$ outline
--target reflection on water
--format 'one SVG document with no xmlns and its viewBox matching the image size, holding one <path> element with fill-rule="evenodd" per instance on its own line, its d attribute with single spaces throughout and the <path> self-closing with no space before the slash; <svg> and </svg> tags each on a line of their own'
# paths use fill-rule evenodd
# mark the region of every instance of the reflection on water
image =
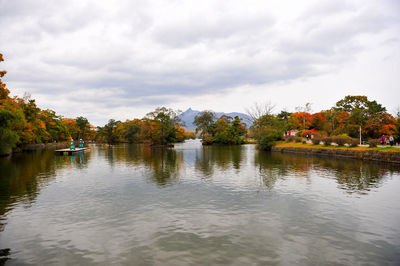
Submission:
<svg viewBox="0 0 400 266">
<path fill-rule="evenodd" d="M 241 146 L 204 146 L 196 155 L 196 159 L 195 161 L 196 169 L 202 172 L 206 177 L 211 176 L 214 172 L 214 166 L 224 170 L 231 168 L 239 170 L 240 169 L 240 165 L 243 159 L 243 150 Z"/>
<path fill-rule="evenodd" d="M 166 148 L 151 148 L 147 145 L 137 144 L 139 145 L 117 145 L 98 150 L 98 156 L 107 158 L 108 162 L 111 167 L 118 167 L 121 163 L 131 166 L 142 166 L 146 169 L 151 180 L 155 182 L 161 186 L 172 183 L 178 179 L 178 175 L 183 163 L 183 154 L 175 151 L 174 149 Z"/>
<path fill-rule="evenodd" d="M 46 186 L 56 175 L 56 169 L 66 169 L 75 167 L 81 169 L 87 166 L 87 161 L 90 160 L 90 154 L 81 153 L 73 156 L 55 156 L 53 150 L 41 150 L 32 152 L 20 154 L 16 154 L 12 157 L 0 158 L 0 167 L 1 171 L 0 180 L 0 217 L 2 217 L 17 203 L 22 203 L 26 206 L 31 205 L 40 191 L 41 187 Z M 0 224 L 0 231 L 3 230 L 4 225 L 1 219 Z"/>
<path fill-rule="evenodd" d="M 183 144 L 177 144 L 174 149 L 152 149 L 144 145 L 118 145 L 112 146 L 92 145 L 90 151 L 72 156 L 55 156 L 52 151 L 18 154 L 11 158 L 0 158 L 0 264 L 134 264 L 141 265 L 164 264 L 174 265 L 201 264 L 305 264 L 394 264 L 400 260 L 400 208 L 399 203 L 400 175 L 398 166 L 352 160 L 343 160 L 257 151 L 253 145 L 202 147 L 198 141 L 189 141 Z"/>
<path fill-rule="evenodd" d="M 270 188 L 274 185 L 275 181 L 293 175 L 300 177 L 308 178 L 313 173 L 329 178 L 334 178 L 341 189 L 345 190 L 349 193 L 357 192 L 360 193 L 365 193 L 374 187 L 379 187 L 387 177 L 391 177 L 395 173 L 399 173 L 399 165 L 389 164 L 384 165 L 376 162 L 365 162 L 361 160 L 343 159 L 332 158 L 291 154 L 271 153 L 260 152 L 256 151 L 255 156 L 255 165 L 259 167 L 259 172 L 263 179 L 265 185 Z"/>
</svg>

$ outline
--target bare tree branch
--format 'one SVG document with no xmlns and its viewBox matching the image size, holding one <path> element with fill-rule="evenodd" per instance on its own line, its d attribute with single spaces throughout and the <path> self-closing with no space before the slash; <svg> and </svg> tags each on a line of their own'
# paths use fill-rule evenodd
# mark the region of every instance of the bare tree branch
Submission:
<svg viewBox="0 0 400 266">
<path fill-rule="evenodd" d="M 269 101 L 262 103 L 254 103 L 254 106 L 244 109 L 247 111 L 246 112 L 250 118 L 250 122 L 254 123 L 253 122 L 262 116 L 267 115 L 271 115 L 274 108 L 275 108 L 275 104 L 274 104 Z"/>
<path fill-rule="evenodd" d="M 396 118 L 400 118 L 400 106 L 397 106 L 394 112 L 394 113 L 396 117 Z"/>
<path fill-rule="evenodd" d="M 301 112 L 310 113 L 312 109 L 311 106 L 312 104 L 308 102 L 303 106 L 294 107 L 296 108 L 294 109 L 298 112 Z"/>
</svg>

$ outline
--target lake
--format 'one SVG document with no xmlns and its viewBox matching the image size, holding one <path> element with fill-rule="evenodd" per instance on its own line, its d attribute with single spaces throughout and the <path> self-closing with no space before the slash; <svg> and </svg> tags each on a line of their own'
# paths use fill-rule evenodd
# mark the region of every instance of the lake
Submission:
<svg viewBox="0 0 400 266">
<path fill-rule="evenodd" d="M 199 141 L 192 140 L 176 145 L 174 149 L 151 149 L 143 145 L 90 145 L 90 151 L 74 156 L 55 156 L 52 150 L 16 154 L 11 158 L 0 158 L 0 264 L 15 265 L 256 265 L 400 265 L 400 166 L 355 160 L 272 153 L 257 150 L 254 145 L 202 147 Z"/>
</svg>

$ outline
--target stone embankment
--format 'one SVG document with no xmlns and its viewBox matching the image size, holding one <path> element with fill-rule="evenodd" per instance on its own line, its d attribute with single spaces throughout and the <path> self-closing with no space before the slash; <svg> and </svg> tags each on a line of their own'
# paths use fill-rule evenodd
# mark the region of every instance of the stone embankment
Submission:
<svg viewBox="0 0 400 266">
<path fill-rule="evenodd" d="M 394 163 L 400 164 L 400 152 L 395 152 L 372 150 L 365 150 L 343 149 L 329 149 L 298 147 L 279 147 L 279 146 L 272 147 L 272 152 L 293 153 L 302 154 L 317 155 L 346 158 L 359 159 L 371 161 L 376 161 Z"/>
</svg>

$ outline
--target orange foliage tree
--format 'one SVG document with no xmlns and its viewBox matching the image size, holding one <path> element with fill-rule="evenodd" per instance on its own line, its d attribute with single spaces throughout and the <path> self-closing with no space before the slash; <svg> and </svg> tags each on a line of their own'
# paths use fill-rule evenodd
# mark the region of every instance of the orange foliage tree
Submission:
<svg viewBox="0 0 400 266">
<path fill-rule="evenodd" d="M 296 113 L 292 113 L 289 118 L 289 124 L 290 124 L 292 129 L 307 129 L 311 126 L 312 120 L 312 116 L 310 113 L 302 112 L 294 112 Z"/>
<path fill-rule="evenodd" d="M 326 124 L 327 120 L 323 114 L 319 112 L 320 113 L 315 113 L 311 115 L 311 121 L 310 126 L 312 129 L 319 130 L 324 130 L 324 125 Z"/>
<path fill-rule="evenodd" d="M 365 134 L 370 138 L 378 138 L 383 135 L 388 136 L 393 135 L 391 136 L 396 135 L 397 131 L 397 121 L 392 115 L 387 113 L 382 113 L 384 114 L 380 114 L 375 117 L 368 119 L 365 128 Z"/>
</svg>

